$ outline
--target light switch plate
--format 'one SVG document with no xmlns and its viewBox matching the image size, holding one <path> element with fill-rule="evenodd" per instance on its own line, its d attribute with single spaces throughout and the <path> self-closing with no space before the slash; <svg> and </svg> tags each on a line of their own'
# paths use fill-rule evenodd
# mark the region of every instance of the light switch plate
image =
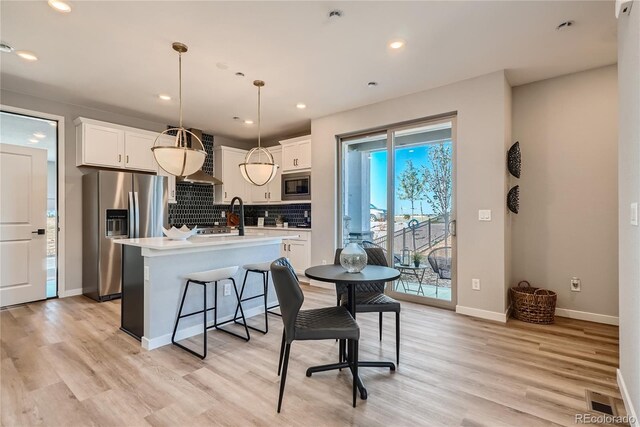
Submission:
<svg viewBox="0 0 640 427">
<path fill-rule="evenodd" d="M 473 279 L 472 280 L 472 289 L 475 290 L 480 290 L 480 279 L 475 278 Z"/>
<path fill-rule="evenodd" d="M 636 201 L 635 203 L 631 203 L 630 208 L 630 224 L 633 226 L 638 226 L 638 204 Z"/>
<path fill-rule="evenodd" d="M 478 217 L 479 221 L 491 221 L 491 210 L 479 210 L 478 213 Z"/>
</svg>

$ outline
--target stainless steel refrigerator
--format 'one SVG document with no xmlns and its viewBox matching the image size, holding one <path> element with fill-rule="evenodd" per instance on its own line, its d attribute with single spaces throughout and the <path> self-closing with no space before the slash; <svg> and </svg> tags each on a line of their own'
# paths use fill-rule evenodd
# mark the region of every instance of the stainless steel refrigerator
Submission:
<svg viewBox="0 0 640 427">
<path fill-rule="evenodd" d="M 121 293 L 122 259 L 122 246 L 114 243 L 115 239 L 129 238 L 162 237 L 162 227 L 168 224 L 167 203 L 167 185 L 166 178 L 153 175 L 108 171 L 98 171 L 83 176 L 83 222 L 82 226 L 83 242 L 83 294 L 99 301 L 103 301 L 119 297 Z"/>
</svg>

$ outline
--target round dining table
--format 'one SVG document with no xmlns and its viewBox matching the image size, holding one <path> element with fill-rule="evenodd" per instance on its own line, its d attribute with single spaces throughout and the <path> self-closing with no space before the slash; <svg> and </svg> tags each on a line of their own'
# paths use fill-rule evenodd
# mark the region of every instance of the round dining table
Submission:
<svg viewBox="0 0 640 427">
<path fill-rule="evenodd" d="M 355 320 L 356 317 L 356 286 L 360 284 L 386 282 L 397 280 L 401 273 L 396 269 L 382 266 L 372 265 L 367 265 L 360 273 L 349 273 L 340 265 L 330 264 L 332 265 L 321 265 L 308 268 L 305 272 L 305 276 L 311 279 L 323 282 L 336 283 L 342 284 L 347 286 L 348 292 L 347 309 Z M 307 369 L 306 375 L 310 376 L 314 373 L 345 368 L 350 368 L 350 363 L 347 361 L 336 363 L 311 367 Z M 396 367 L 393 362 L 385 361 L 358 361 L 358 367 L 383 367 L 395 371 Z M 361 399 L 367 399 L 367 391 L 360 377 L 356 379 Z M 348 360 L 351 355 L 348 355 Z"/>
</svg>

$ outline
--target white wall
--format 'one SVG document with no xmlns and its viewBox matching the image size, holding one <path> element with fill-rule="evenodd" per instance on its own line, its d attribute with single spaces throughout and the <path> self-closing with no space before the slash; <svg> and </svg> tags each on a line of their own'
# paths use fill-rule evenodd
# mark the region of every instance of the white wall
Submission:
<svg viewBox="0 0 640 427">
<path fill-rule="evenodd" d="M 331 262 L 336 245 L 337 200 L 336 167 L 337 150 L 336 135 L 457 111 L 456 200 L 458 240 L 458 305 L 503 314 L 507 307 L 506 293 L 507 287 L 506 276 L 508 255 L 505 250 L 508 239 L 508 221 L 505 203 L 507 180 L 505 164 L 505 150 L 510 144 L 508 117 L 510 113 L 510 89 L 503 70 L 472 79 L 313 120 L 311 125 L 312 135 L 312 172 L 315 177 L 312 194 L 312 201 L 314 213 L 313 228 L 312 264 L 319 264 L 324 260 Z M 478 209 L 492 209 L 493 218 L 492 222 L 478 222 Z M 471 291 L 471 278 L 481 278 L 481 291 Z"/>
<path fill-rule="evenodd" d="M 512 179 L 512 184 L 520 184 L 520 213 L 512 217 L 512 264 L 514 281 L 529 280 L 533 285 L 551 289 L 558 294 L 557 307 L 573 310 L 612 316 L 618 316 L 618 266 L 617 169 L 618 163 L 617 134 L 617 69 L 615 65 L 541 81 L 513 88 L 513 139 L 519 140 L 523 159 L 522 179 Z M 582 292 L 573 292 L 569 289 L 572 275 L 581 278 Z"/>
<path fill-rule="evenodd" d="M 630 15 L 619 18 L 618 35 L 619 124 L 619 277 L 620 359 L 620 371 L 628 392 L 628 404 L 632 404 L 638 417 L 640 409 L 640 227 L 630 225 L 629 215 L 631 202 L 640 202 L 640 1 L 635 0 Z"/>
</svg>

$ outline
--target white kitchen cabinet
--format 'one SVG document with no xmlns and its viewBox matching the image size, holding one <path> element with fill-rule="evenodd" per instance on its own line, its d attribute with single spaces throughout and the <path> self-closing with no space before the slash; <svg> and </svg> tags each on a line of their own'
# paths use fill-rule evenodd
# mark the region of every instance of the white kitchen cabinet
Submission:
<svg viewBox="0 0 640 427">
<path fill-rule="evenodd" d="M 76 162 L 77 166 L 87 165 L 88 166 L 103 166 L 113 168 L 121 168 L 124 164 L 123 153 L 124 155 L 124 131 L 119 129 L 92 123 L 81 123 L 76 129 L 77 145 Z"/>
<path fill-rule="evenodd" d="M 311 168 L 311 140 L 310 136 L 305 136 L 286 140 L 280 141 L 282 148 L 282 172 L 288 172 L 302 170 Z"/>
<path fill-rule="evenodd" d="M 279 165 L 276 175 L 272 181 L 268 184 L 263 186 L 257 186 L 249 184 L 251 191 L 251 203 L 266 203 L 281 202 L 281 186 L 282 164 L 282 151 L 280 147 L 274 148 L 267 148 L 273 156 L 275 164 Z"/>
<path fill-rule="evenodd" d="M 133 169 L 137 170 L 155 172 L 158 167 L 151 149 L 153 146 L 158 134 L 148 133 L 144 133 L 129 131 L 124 131 L 124 156 L 125 162 L 124 167 L 128 169 Z"/>
<path fill-rule="evenodd" d="M 261 234 L 268 235 L 280 235 L 299 236 L 295 238 L 284 239 L 280 246 L 280 256 L 288 258 L 297 275 L 304 275 L 305 270 L 310 267 L 311 241 L 311 230 L 297 230 L 294 228 L 269 228 L 251 227 L 246 229 L 246 235 L 257 235 Z"/>
<path fill-rule="evenodd" d="M 251 203 L 251 190 L 249 185 L 242 176 L 239 168 L 239 164 L 243 163 L 247 152 L 248 151 L 224 146 L 214 148 L 215 175 L 223 181 L 223 185 L 215 185 L 215 203 L 229 203 L 234 196 L 241 197 L 245 203 Z"/>
<path fill-rule="evenodd" d="M 300 240 L 286 240 L 282 242 L 287 245 L 286 256 L 297 274 L 303 275 L 305 270 L 310 267 L 310 247 L 308 241 Z"/>
<path fill-rule="evenodd" d="M 109 168 L 124 169 L 134 171 L 157 172 L 157 166 L 151 149 L 155 140 L 157 133 L 79 117 L 74 122 L 76 126 L 76 166 L 92 166 Z"/>
</svg>

